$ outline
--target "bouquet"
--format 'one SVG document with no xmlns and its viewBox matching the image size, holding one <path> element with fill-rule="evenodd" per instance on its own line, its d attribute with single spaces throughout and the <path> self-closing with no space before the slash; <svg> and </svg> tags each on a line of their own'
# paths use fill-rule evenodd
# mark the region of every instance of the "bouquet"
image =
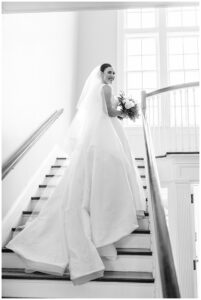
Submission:
<svg viewBox="0 0 201 300">
<path fill-rule="evenodd" d="M 133 121 L 135 121 L 136 118 L 139 118 L 139 108 L 135 101 L 130 97 L 130 98 L 125 97 L 125 94 L 122 90 L 117 98 L 119 102 L 118 106 L 123 113 L 124 113 L 125 117 L 131 119 Z M 123 118 L 124 117 L 118 116 L 118 118 L 122 120 Z"/>
</svg>

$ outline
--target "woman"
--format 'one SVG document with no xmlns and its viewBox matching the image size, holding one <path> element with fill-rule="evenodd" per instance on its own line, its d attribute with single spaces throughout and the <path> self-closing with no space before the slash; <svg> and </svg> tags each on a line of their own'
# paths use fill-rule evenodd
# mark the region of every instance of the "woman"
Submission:
<svg viewBox="0 0 201 300">
<path fill-rule="evenodd" d="M 117 253 L 114 243 L 138 228 L 137 211 L 145 209 L 144 195 L 136 168 L 134 164 L 129 145 L 123 126 L 117 116 L 123 117 L 122 113 L 117 108 L 112 91 L 112 83 L 115 77 L 115 72 L 110 64 L 104 64 L 93 69 L 86 82 L 77 105 L 77 112 L 71 124 L 65 144 L 65 152 L 70 158 L 70 163 L 62 178 L 54 192 L 35 219 L 27 224 L 23 230 L 13 239 L 8 243 L 6 247 L 16 252 L 24 261 L 27 271 L 34 270 L 52 274 L 63 275 L 67 267 L 70 273 L 70 277 L 74 285 L 85 283 L 93 279 L 103 276 L 105 267 L 101 258 L 116 259 Z"/>
</svg>

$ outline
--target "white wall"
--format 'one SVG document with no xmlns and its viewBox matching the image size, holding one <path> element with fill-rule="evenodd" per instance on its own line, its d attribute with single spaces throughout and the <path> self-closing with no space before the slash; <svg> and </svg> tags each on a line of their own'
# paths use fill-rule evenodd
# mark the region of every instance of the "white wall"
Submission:
<svg viewBox="0 0 201 300">
<path fill-rule="evenodd" d="M 6 188 L 3 183 L 4 199 L 4 204 L 6 201 L 6 208 L 4 211 L 4 216 L 12 205 L 14 201 L 52 149 L 55 144 L 59 144 L 67 128 L 71 115 L 72 104 L 75 98 L 75 87 L 77 48 L 77 13 L 69 12 L 63 13 L 4 14 L 3 19 L 3 124 L 2 133 L 3 142 L 2 156 L 4 163 L 10 156 L 38 127 L 43 122 L 56 110 L 64 107 L 64 113 L 47 134 L 44 135 L 39 143 L 42 148 L 34 147 L 31 151 L 31 155 L 26 163 L 26 168 L 21 169 L 20 164 L 23 165 L 23 161 L 16 166 L 15 174 L 19 168 L 20 173 L 15 176 L 14 182 L 8 178 L 6 180 Z M 7 189 L 8 185 L 11 189 Z"/>
<path fill-rule="evenodd" d="M 101 10 L 103 11 L 87 11 L 79 12 L 79 27 L 78 58 L 77 91 L 77 98 L 80 95 L 84 82 L 86 78 L 93 68 L 100 64 L 107 62 L 112 64 L 116 70 L 117 60 L 116 48 L 117 44 L 117 11 L 110 10 L 108 11 Z M 115 89 L 115 82 L 114 87 Z"/>
</svg>

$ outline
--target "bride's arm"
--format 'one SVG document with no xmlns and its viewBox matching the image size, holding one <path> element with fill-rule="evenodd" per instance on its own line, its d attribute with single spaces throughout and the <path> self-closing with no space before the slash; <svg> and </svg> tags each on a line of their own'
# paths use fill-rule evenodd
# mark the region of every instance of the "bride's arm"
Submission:
<svg viewBox="0 0 201 300">
<path fill-rule="evenodd" d="M 103 88 L 103 93 L 105 100 L 107 108 L 108 114 L 110 117 L 114 117 L 119 116 L 123 117 L 123 113 L 120 111 L 114 108 L 112 104 L 112 90 L 110 86 L 108 85 L 104 85 Z"/>
</svg>

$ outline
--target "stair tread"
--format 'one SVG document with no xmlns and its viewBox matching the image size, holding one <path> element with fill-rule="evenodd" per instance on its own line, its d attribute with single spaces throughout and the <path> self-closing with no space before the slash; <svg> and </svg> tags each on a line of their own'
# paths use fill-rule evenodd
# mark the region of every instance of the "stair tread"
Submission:
<svg viewBox="0 0 201 300">
<path fill-rule="evenodd" d="M 136 254 L 141 255 L 152 255 L 152 251 L 150 249 L 142 248 L 118 248 L 117 246 L 116 250 L 117 248 L 117 254 L 120 255 L 138 255 Z M 14 251 L 5 247 L 2 248 L 2 253 L 14 253 Z"/>
<path fill-rule="evenodd" d="M 25 215 L 31 215 L 33 212 L 34 211 L 28 210 L 22 212 L 24 216 Z M 140 218 L 145 218 L 150 215 L 149 214 L 148 212 L 144 212 L 144 216 L 138 215 L 136 215 Z M 38 211 L 36 211 L 33 213 L 37 214 L 40 212 Z"/>
<path fill-rule="evenodd" d="M 150 230 L 141 229 L 137 229 L 132 232 L 130 233 L 133 234 L 150 234 Z M 13 233 L 15 231 L 20 231 L 24 229 L 25 228 L 17 227 L 13 227 L 12 229 Z"/>
<path fill-rule="evenodd" d="M 117 251 L 118 255 L 152 255 L 152 251 L 150 249 L 138 248 L 117 248 Z"/>
<path fill-rule="evenodd" d="M 131 282 L 154 282 L 153 274 L 150 272 L 144 272 L 124 271 L 104 271 L 104 276 L 96 279 L 92 281 L 106 281 Z M 65 274 L 61 276 L 57 275 L 52 275 L 39 272 L 29 273 L 25 273 L 24 269 L 14 268 L 13 269 L 9 268 L 3 268 L 2 271 L 2 278 L 5 279 L 30 279 L 59 280 L 69 280 L 70 282 L 70 277 L 69 273 L 65 273 Z"/>
</svg>

